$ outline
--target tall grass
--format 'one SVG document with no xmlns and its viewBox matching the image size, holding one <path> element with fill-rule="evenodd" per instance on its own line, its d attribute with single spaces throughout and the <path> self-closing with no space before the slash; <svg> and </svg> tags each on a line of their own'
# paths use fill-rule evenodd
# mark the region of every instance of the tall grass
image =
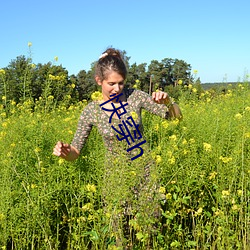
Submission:
<svg viewBox="0 0 250 250">
<path fill-rule="evenodd" d="M 160 179 L 159 193 L 166 198 L 161 201 L 161 215 L 160 224 L 154 228 L 149 226 L 153 222 L 137 213 L 137 218 L 131 218 L 127 244 L 133 245 L 133 249 L 147 249 L 150 242 L 150 249 L 248 249 L 250 242 L 249 198 L 250 194 L 250 92 L 248 84 L 239 84 L 236 89 L 231 89 L 220 95 L 214 96 L 208 91 L 199 95 L 194 92 L 190 94 L 182 94 L 179 103 L 184 115 L 183 121 L 166 121 L 148 113 L 143 114 L 145 135 L 151 150 L 151 157 L 156 161 L 154 174 L 155 179 Z M 7 109 L 10 115 L 6 115 L 5 109 L 1 105 L 0 146 L 1 155 L 0 182 L 0 248 L 5 249 L 120 249 L 115 245 L 117 236 L 123 229 L 121 223 L 114 228 L 114 222 L 119 216 L 121 207 L 115 203 L 129 196 L 126 192 L 143 164 L 143 158 L 133 166 L 122 161 L 114 162 L 113 169 L 121 172 L 121 176 L 115 175 L 109 179 L 108 187 L 109 199 L 113 204 L 110 210 L 103 206 L 103 176 L 105 172 L 105 152 L 102 140 L 96 129 L 92 130 L 90 137 L 79 159 L 74 162 L 66 162 L 52 155 L 54 144 L 59 140 L 71 142 L 80 114 L 86 103 L 81 103 L 69 107 L 62 104 L 56 109 L 52 97 L 44 108 L 39 101 L 35 104 L 27 100 L 20 106 L 11 101 Z M 153 231 L 152 236 L 145 228 L 149 228 Z"/>
</svg>

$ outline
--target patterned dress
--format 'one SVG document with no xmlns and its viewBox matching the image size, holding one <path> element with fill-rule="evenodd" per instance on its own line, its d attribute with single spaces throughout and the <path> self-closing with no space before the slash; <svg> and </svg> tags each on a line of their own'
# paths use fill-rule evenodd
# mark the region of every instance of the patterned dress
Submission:
<svg viewBox="0 0 250 250">
<path fill-rule="evenodd" d="M 142 108 L 165 119 L 169 119 L 169 114 L 167 106 L 163 104 L 158 104 L 153 101 L 150 95 L 142 91 L 131 89 L 124 89 L 123 92 L 126 98 L 127 105 L 124 107 L 126 111 L 119 118 L 112 118 L 101 108 L 101 102 L 95 101 L 88 104 L 84 109 L 80 117 L 77 130 L 71 144 L 80 151 L 83 147 L 93 126 L 97 127 L 99 132 L 102 136 L 107 149 L 103 177 L 103 183 L 100 184 L 102 188 L 102 192 L 105 208 L 112 214 L 113 222 L 111 223 L 114 231 L 120 231 L 117 229 L 125 226 L 120 224 L 121 214 L 131 217 L 130 215 L 141 214 L 143 219 L 156 218 L 155 211 L 158 211 L 159 205 L 158 181 L 156 172 L 157 172 L 154 162 L 149 153 L 147 142 L 140 146 L 143 150 L 143 155 L 132 161 L 131 158 L 139 154 L 141 149 L 135 148 L 127 153 L 127 150 L 140 142 L 144 141 L 144 137 L 140 138 L 137 130 L 132 126 L 127 125 L 134 138 L 135 134 L 141 140 L 132 142 L 131 137 L 128 144 L 126 139 L 118 140 L 117 133 L 112 127 L 118 129 L 120 124 L 128 120 L 132 124 L 129 118 L 134 113 L 135 120 L 141 135 L 143 134 L 142 118 L 141 114 Z M 143 223 L 148 225 L 148 222 Z"/>
</svg>

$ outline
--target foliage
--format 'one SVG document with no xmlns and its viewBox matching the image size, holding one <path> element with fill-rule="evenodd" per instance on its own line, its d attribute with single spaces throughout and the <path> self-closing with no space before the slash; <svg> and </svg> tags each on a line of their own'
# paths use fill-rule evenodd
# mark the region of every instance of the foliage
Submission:
<svg viewBox="0 0 250 250">
<path fill-rule="evenodd" d="M 14 100 L 8 103 L 8 116 L 4 105 L 0 105 L 0 148 L 1 152 L 0 187 L 0 248 L 5 249 L 118 249 L 116 239 L 119 233 L 125 244 L 134 249 L 247 249 L 249 245 L 250 226 L 249 221 L 250 209 L 249 205 L 250 189 L 250 89 L 248 84 L 239 84 L 235 86 L 229 86 L 225 92 L 203 91 L 192 91 L 194 84 L 190 87 L 179 86 L 179 104 L 182 109 L 184 118 L 181 122 L 176 120 L 168 121 L 143 111 L 145 136 L 151 150 L 151 157 L 155 160 L 156 168 L 152 178 L 160 179 L 159 192 L 162 196 L 160 221 L 156 224 L 143 214 L 137 214 L 129 219 L 129 228 L 123 236 L 123 222 L 115 223 L 120 214 L 117 200 L 127 196 L 128 187 L 135 184 L 143 158 L 133 166 L 123 161 L 111 164 L 119 175 L 111 174 L 108 185 L 109 198 L 113 203 L 112 209 L 106 209 L 102 198 L 104 183 L 103 177 L 105 153 L 102 139 L 94 128 L 80 157 L 76 162 L 66 162 L 52 155 L 52 150 L 57 140 L 68 141 L 72 139 L 81 112 L 87 102 L 70 103 L 65 98 L 58 106 L 55 98 L 48 97 L 45 104 L 42 99 L 35 102 L 29 99 L 18 105 Z M 154 226 L 147 230 L 150 225 Z"/>
</svg>

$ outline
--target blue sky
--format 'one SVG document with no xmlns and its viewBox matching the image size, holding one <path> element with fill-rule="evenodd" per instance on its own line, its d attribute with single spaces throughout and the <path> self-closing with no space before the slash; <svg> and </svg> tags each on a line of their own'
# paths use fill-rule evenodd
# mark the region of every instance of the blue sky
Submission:
<svg viewBox="0 0 250 250">
<path fill-rule="evenodd" d="M 145 63 L 150 64 L 151 60 L 156 60 L 160 61 L 165 58 L 181 59 L 190 64 L 193 70 L 198 70 L 198 75 L 203 83 L 207 82 L 236 81 L 241 80 L 250 73 L 250 0 L 211 0 L 207 1 L 195 0 L 181 0 L 177 1 L 161 0 L 129 0 L 123 1 L 111 0 L 73 0 L 69 1 L 57 0 L 30 1 L 26 0 L 9 0 L 1 2 L 0 9 L 1 36 L 0 43 L 0 68 L 6 67 L 12 60 L 21 55 L 29 56 L 28 42 L 32 43 L 31 51 L 33 63 L 46 63 L 53 60 L 55 56 L 59 56 L 56 63 L 66 68 L 70 74 L 77 74 L 81 69 L 89 70 L 91 63 L 95 61 L 106 48 L 110 46 L 126 51 L 131 58 L 130 63 Z"/>
</svg>

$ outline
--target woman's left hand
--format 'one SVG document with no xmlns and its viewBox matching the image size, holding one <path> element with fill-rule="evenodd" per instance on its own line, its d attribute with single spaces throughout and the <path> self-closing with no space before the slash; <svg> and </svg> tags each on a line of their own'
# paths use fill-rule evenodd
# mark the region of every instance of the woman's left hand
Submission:
<svg viewBox="0 0 250 250">
<path fill-rule="evenodd" d="M 171 102 L 171 100 L 168 94 L 168 93 L 160 91 L 156 91 L 158 92 L 154 92 L 153 91 L 152 96 L 153 101 L 159 104 L 167 104 Z"/>
</svg>

